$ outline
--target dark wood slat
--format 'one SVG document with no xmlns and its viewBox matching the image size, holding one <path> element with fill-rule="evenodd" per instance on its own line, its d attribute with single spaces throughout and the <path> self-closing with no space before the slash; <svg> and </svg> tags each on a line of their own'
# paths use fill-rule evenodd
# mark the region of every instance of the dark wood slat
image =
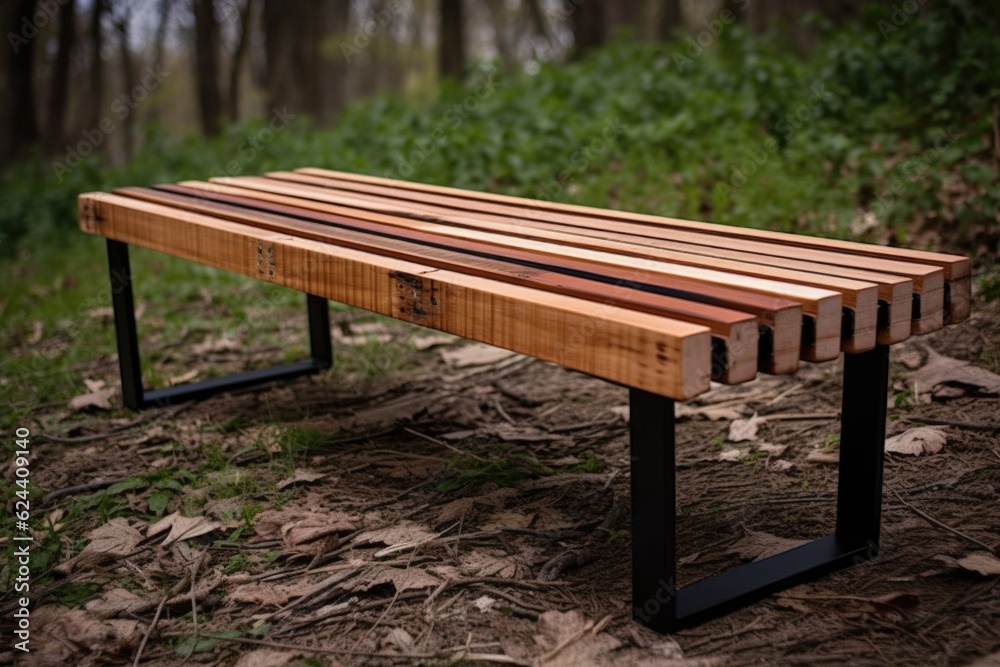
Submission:
<svg viewBox="0 0 1000 667">
<path fill-rule="evenodd" d="M 308 212 L 286 207 L 272 207 L 281 214 L 260 211 L 253 200 L 242 202 L 237 197 L 219 197 L 223 202 L 180 186 L 163 186 L 162 189 L 118 188 L 116 194 L 247 224 L 273 231 L 285 232 L 299 237 L 326 242 L 433 266 L 541 289 L 602 303 L 611 308 L 626 308 L 707 326 L 722 345 L 715 348 L 712 373 L 716 381 L 733 384 L 753 379 L 758 369 L 758 320 L 750 314 L 709 304 L 649 292 L 624 285 L 611 285 L 578 276 L 561 274 L 541 267 L 504 261 L 485 254 L 475 255 L 387 236 L 378 236 L 344 227 L 331 227 L 329 223 L 314 222 L 290 216 Z M 761 362 L 767 371 L 774 362 L 766 357 Z"/>
</svg>

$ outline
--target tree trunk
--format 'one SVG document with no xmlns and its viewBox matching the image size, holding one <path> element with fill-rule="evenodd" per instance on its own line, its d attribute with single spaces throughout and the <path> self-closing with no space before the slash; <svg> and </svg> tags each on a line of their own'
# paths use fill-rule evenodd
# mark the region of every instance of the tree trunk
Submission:
<svg viewBox="0 0 1000 667">
<path fill-rule="evenodd" d="M 219 81 L 219 27 L 215 12 L 213 0 L 192 0 L 195 18 L 195 73 L 200 119 L 203 133 L 209 137 L 218 135 L 220 131 L 220 119 L 222 112 L 222 99 Z"/>
<path fill-rule="evenodd" d="M 230 120 L 234 122 L 238 121 L 240 116 L 240 78 L 249 43 L 250 19 L 252 12 L 254 0 L 244 0 L 240 10 L 240 32 L 236 47 L 232 55 L 229 73 L 228 102 L 228 115 Z"/>
<path fill-rule="evenodd" d="M 89 69 L 89 106 L 85 115 L 85 128 L 90 129 L 97 128 L 102 118 L 102 111 L 104 87 L 104 79 L 103 60 L 101 53 L 104 46 L 102 27 L 103 16 L 107 8 L 106 0 L 94 0 L 92 10 L 89 31 L 91 54 Z"/>
<path fill-rule="evenodd" d="M 450 78 L 461 79 L 465 70 L 464 22 L 462 0 L 439 0 L 439 13 L 440 23 L 438 53 L 438 73 L 441 78 Z"/>
<path fill-rule="evenodd" d="M 606 37 L 606 4 L 604 0 L 588 0 L 578 5 L 572 15 L 574 42 L 573 58 L 578 59 L 591 50 L 599 47 L 605 43 Z"/>
<path fill-rule="evenodd" d="M 683 27 L 683 17 L 681 7 L 680 0 L 664 0 L 658 8 L 659 14 L 657 18 L 657 35 L 660 40 L 669 40 L 677 30 Z"/>
<path fill-rule="evenodd" d="M 133 145 L 136 111 L 134 107 L 138 101 L 132 94 L 136 87 L 135 69 L 133 65 L 131 52 L 129 46 L 129 27 L 131 8 L 127 6 L 124 14 L 121 18 L 116 18 L 114 23 L 119 45 L 122 74 L 122 84 L 130 101 L 128 105 L 129 111 L 122 119 L 123 125 L 123 149 L 125 162 L 129 161 L 134 154 Z"/>
<path fill-rule="evenodd" d="M 0 110 L 0 138 L 0 166 L 6 166 L 38 139 L 32 79 L 35 40 L 25 34 L 22 19 L 27 16 L 29 24 L 35 8 L 35 0 L 21 0 L 2 3 L 2 27 L 4 35 L 14 35 L 15 39 L 3 45 L 0 63 L 6 76 L 0 77 L 0 91 L 5 102 Z"/>
<path fill-rule="evenodd" d="M 347 69 L 348 65 L 340 48 L 331 48 L 334 44 L 338 45 L 348 38 L 350 22 L 350 0 L 328 0 L 324 4 L 324 14 L 322 18 L 323 29 L 320 38 L 319 56 L 321 65 L 317 74 L 318 79 L 316 85 L 320 93 L 318 120 L 321 126 L 329 126 L 336 121 L 347 102 L 346 88 Z"/>
<path fill-rule="evenodd" d="M 48 153 L 57 151 L 62 147 L 65 137 L 65 120 L 68 97 L 68 88 L 70 64 L 70 55 L 74 45 L 76 28 L 75 0 L 69 0 L 59 9 L 58 43 L 49 95 L 45 143 Z"/>
<path fill-rule="evenodd" d="M 608 5 L 606 19 L 608 26 L 608 33 L 613 36 L 617 31 L 625 29 L 630 30 L 635 37 L 643 37 L 645 32 L 647 3 L 643 0 L 616 0 Z"/>
</svg>

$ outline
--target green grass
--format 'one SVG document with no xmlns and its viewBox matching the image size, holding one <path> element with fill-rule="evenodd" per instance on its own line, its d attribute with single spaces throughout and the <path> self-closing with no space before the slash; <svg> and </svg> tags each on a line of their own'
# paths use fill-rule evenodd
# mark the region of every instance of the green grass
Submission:
<svg viewBox="0 0 1000 667">
<path fill-rule="evenodd" d="M 486 484 L 493 484 L 499 487 L 511 486 L 523 480 L 553 474 L 552 470 L 542 464 L 530 453 L 517 451 L 513 451 L 509 445 L 499 445 L 485 458 L 460 455 L 450 459 L 444 473 L 445 480 L 440 482 L 437 488 L 441 492 L 467 491 L 476 489 Z"/>
</svg>

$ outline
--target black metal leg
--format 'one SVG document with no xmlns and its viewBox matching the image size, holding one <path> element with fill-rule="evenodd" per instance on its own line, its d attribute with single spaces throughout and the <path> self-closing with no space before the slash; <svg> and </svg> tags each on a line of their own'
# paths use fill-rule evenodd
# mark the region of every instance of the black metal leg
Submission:
<svg viewBox="0 0 1000 667">
<path fill-rule="evenodd" d="M 879 346 L 873 351 L 855 355 L 846 355 L 836 533 L 808 544 L 695 583 L 678 590 L 676 586 L 675 487 L 673 401 L 635 389 L 630 389 L 631 456 L 633 519 L 633 618 L 661 633 L 692 626 L 714 616 L 731 611 L 763 597 L 830 572 L 874 557 L 878 550 L 889 359 L 888 346 Z"/>
<path fill-rule="evenodd" d="M 145 392 L 142 384 L 140 356 L 134 310 L 134 302 L 127 244 L 108 239 L 108 250 L 116 333 L 122 384 L 123 403 L 126 407 L 136 410 L 151 406 L 163 406 L 179 402 L 199 399 L 223 392 L 268 382 L 290 379 L 331 367 L 333 359 L 329 320 L 328 300 L 307 293 L 311 355 L 309 359 L 260 370 L 247 372 Z"/>
<path fill-rule="evenodd" d="M 111 288 L 122 389 L 123 402 L 126 407 L 134 410 L 143 407 L 143 393 L 140 356 L 138 345 L 128 248 L 126 243 L 108 239 L 107 244 Z"/>
</svg>

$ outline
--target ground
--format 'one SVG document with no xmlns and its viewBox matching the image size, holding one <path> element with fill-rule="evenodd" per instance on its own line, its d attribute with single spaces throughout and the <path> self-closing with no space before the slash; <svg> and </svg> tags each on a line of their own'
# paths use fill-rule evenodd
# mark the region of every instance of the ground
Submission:
<svg viewBox="0 0 1000 667">
<path fill-rule="evenodd" d="M 626 390 L 559 367 L 349 310 L 334 311 L 338 364 L 328 373 L 275 386 L 136 414 L 122 410 L 115 390 L 117 366 L 110 347 L 77 369 L 90 382 L 73 404 L 34 397 L 19 407 L 19 425 L 30 429 L 34 543 L 31 654 L 15 656 L 22 665 L 146 664 L 155 665 L 351 665 L 444 664 L 455 661 L 558 665 L 901 664 L 905 665 L 1000 664 L 1000 387 L 997 383 L 1000 303 L 977 300 L 971 321 L 893 347 L 889 436 L 927 425 L 937 431 L 900 443 L 922 452 L 886 454 L 882 555 L 868 563 L 838 572 L 689 630 L 663 637 L 631 622 Z M 679 576 L 683 584 L 832 531 L 834 514 L 841 361 L 711 392 L 678 407 Z M 172 340 L 154 333 L 167 316 L 155 307 L 140 316 L 151 376 L 164 383 L 241 370 L 304 349 L 305 319 L 289 305 L 277 302 L 268 313 L 269 337 L 235 339 L 192 324 Z M 186 305 L 188 322 L 212 319 L 212 299 Z M 47 340 L 29 327 L 12 354 Z M 16 602 L 7 585 L 2 600 L 2 617 L 11 618 Z M 94 312 L 87 326 L 110 327 L 107 311 Z M 14 461 L 7 462 L 4 478 L 13 479 Z"/>
</svg>

